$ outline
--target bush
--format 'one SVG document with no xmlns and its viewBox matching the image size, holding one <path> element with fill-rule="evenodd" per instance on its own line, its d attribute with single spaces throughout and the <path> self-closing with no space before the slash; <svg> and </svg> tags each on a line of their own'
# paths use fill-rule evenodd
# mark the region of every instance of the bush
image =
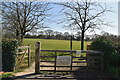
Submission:
<svg viewBox="0 0 120 80">
<path fill-rule="evenodd" d="M 98 38 L 91 43 L 91 49 L 94 50 L 100 51 L 103 52 L 104 56 L 103 55 L 104 62 L 103 60 L 104 65 L 104 69 L 107 70 L 109 69 L 107 68 L 109 68 L 111 64 L 110 63 L 112 54 L 116 51 L 115 50 L 110 41 L 109 41 L 102 37 L 100 37 Z"/>
<path fill-rule="evenodd" d="M 18 47 L 19 43 L 18 41 L 12 40 L 3 40 L 2 43 L 2 67 L 3 71 L 13 71 L 14 69 L 15 63 L 16 51 Z"/>
<path fill-rule="evenodd" d="M 116 45 L 114 41 L 114 43 L 106 38 L 102 37 L 100 37 L 98 38 L 91 43 L 91 50 L 95 50 L 103 52 L 104 56 L 103 57 L 104 61 L 103 59 L 104 67 L 104 71 L 106 71 L 108 73 L 112 74 L 112 76 L 114 76 L 118 75 L 119 77 L 120 73 L 120 43 L 119 45 L 116 41 Z"/>
</svg>

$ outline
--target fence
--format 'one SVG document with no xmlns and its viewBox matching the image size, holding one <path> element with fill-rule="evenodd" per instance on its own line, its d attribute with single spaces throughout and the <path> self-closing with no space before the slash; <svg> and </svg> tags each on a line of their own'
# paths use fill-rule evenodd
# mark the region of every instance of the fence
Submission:
<svg viewBox="0 0 120 80">
<path fill-rule="evenodd" d="M 98 68 L 102 70 L 103 70 L 103 55 L 102 53 L 98 51 L 86 50 L 87 51 L 81 50 L 83 51 L 77 50 L 78 51 L 74 50 L 41 50 L 41 46 L 40 42 L 36 42 L 35 58 L 35 73 L 39 73 L 41 71 L 45 71 L 60 72 L 71 72 L 75 71 L 76 68 L 84 67 L 91 68 Z M 52 65 L 50 64 L 49 65 L 45 64 L 40 64 L 44 62 L 51 63 L 53 63 Z M 47 70 L 43 68 L 45 67 L 49 68 L 50 66 L 50 70 Z M 85 56 L 81 56 L 80 54 L 82 53 L 86 54 Z M 52 53 L 52 57 L 51 54 L 50 56 L 46 55 L 45 54 L 49 54 Z M 65 68 L 65 67 L 67 68 L 63 70 L 59 70 L 61 67 L 61 69 Z M 45 53 L 44 54 L 44 55 L 43 56 L 42 52 L 46 52 L 48 53 Z M 58 53 L 63 53 L 62 56 Z M 80 65 L 80 64 L 84 64 L 85 65 Z M 47 52 L 51 52 L 49 53 Z"/>
<path fill-rule="evenodd" d="M 17 57 L 16 57 L 16 66 L 15 66 L 15 70 L 17 70 L 18 71 L 20 67 L 22 67 L 22 63 L 25 61 L 25 63 L 24 63 L 26 65 L 26 63 L 27 63 L 27 67 L 29 67 L 30 66 L 30 45 L 28 44 L 28 46 L 20 46 L 20 47 L 19 46 L 17 51 Z M 25 59 L 26 58 L 26 59 Z M 26 62 L 27 61 L 27 62 Z"/>
</svg>

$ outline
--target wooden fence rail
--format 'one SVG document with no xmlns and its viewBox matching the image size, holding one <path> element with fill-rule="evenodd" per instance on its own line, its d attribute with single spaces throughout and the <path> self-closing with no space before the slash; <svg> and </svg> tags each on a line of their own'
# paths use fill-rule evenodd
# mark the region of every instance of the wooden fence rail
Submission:
<svg viewBox="0 0 120 80">
<path fill-rule="evenodd" d="M 90 64 L 98 63 L 99 62 L 95 60 L 98 59 L 99 59 L 101 63 L 98 64 L 100 64 L 99 66 L 102 71 L 103 69 L 103 62 L 102 64 L 103 57 L 103 53 L 99 52 L 100 51 L 85 50 L 41 50 L 41 45 L 40 47 L 41 43 L 40 42 L 36 42 L 35 57 L 35 73 L 39 73 L 41 71 L 46 71 L 61 72 L 73 72 L 73 68 L 76 67 L 97 67 Z M 57 60 L 58 54 L 56 54 L 60 52 L 63 53 L 69 53 L 69 55 L 71 58 L 71 64 L 66 66 L 67 65 L 63 66 L 65 65 L 57 65 Z M 54 70 L 40 70 L 40 67 L 54 67 Z M 42 55 L 41 52 L 42 52 L 51 52 L 55 55 L 51 56 Z M 41 62 L 51 62 L 55 64 L 53 65 L 40 65 Z M 58 67 L 68 67 L 71 69 L 69 70 L 62 70 L 64 71 L 60 70 L 57 70 Z M 75 63 L 87 63 L 87 66 L 72 65 Z M 75 54 L 79 53 L 77 52 L 82 53 L 86 53 L 86 56 L 82 57 L 83 56 L 76 56 Z M 51 61 L 49 60 L 41 60 L 41 61 L 39 60 L 43 58 L 53 58 L 55 59 Z M 75 61 L 76 59 L 74 58 L 78 58 L 79 60 L 80 61 Z M 97 54 L 101 55 L 100 56 L 96 56 L 96 53 Z M 49 53 L 45 53 L 47 54 Z M 94 54 L 95 56 L 93 56 Z"/>
<path fill-rule="evenodd" d="M 16 63 L 15 70 L 17 70 L 18 71 L 20 67 L 21 66 L 23 65 L 21 65 L 25 57 L 27 57 L 27 64 L 28 62 L 27 66 L 30 67 L 30 53 L 31 55 L 30 50 L 30 45 L 29 44 L 26 46 L 22 46 L 18 47 L 17 54 Z"/>
</svg>

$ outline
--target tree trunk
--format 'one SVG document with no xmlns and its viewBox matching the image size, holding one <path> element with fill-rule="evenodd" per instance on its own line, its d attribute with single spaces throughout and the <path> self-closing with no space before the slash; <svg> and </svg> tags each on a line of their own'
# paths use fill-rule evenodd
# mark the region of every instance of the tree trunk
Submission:
<svg viewBox="0 0 120 80">
<path fill-rule="evenodd" d="M 70 41 L 70 50 L 72 50 L 72 36 L 71 34 Z"/>
<path fill-rule="evenodd" d="M 82 33 L 81 38 L 81 50 L 84 50 L 84 31 L 82 31 L 81 35 Z"/>
<path fill-rule="evenodd" d="M 19 40 L 19 37 L 20 35 L 18 31 L 16 31 L 16 39 Z"/>
<path fill-rule="evenodd" d="M 21 34 L 20 41 L 22 45 L 23 42 L 24 34 Z"/>
</svg>

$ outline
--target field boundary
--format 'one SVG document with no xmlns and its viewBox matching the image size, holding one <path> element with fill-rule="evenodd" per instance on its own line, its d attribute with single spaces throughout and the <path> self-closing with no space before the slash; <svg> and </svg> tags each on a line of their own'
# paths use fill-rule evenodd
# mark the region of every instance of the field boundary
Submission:
<svg viewBox="0 0 120 80">
<path fill-rule="evenodd" d="M 41 71 L 45 71 L 60 72 L 73 72 L 73 70 L 74 72 L 73 67 L 80 67 L 95 68 L 100 68 L 98 69 L 103 70 L 103 62 L 102 64 L 103 57 L 102 59 L 103 54 L 102 53 L 98 51 L 86 50 L 87 51 L 83 50 L 82 51 L 70 50 L 41 50 L 41 46 L 40 42 L 36 42 L 35 58 L 35 73 L 40 73 Z M 57 59 L 58 55 L 57 54 L 58 52 L 67 53 L 69 53 L 69 55 L 71 58 L 71 64 L 68 66 L 58 66 L 57 63 Z M 41 56 L 41 52 L 50 52 L 54 53 L 54 56 Z M 79 57 L 74 56 L 74 52 L 75 53 L 77 54 L 78 52 L 81 53 L 86 53 L 86 57 L 79 56 Z M 50 61 L 46 60 L 42 61 L 39 59 L 43 58 L 44 57 L 48 58 L 49 57 L 53 57 L 54 59 L 54 61 Z M 40 70 L 40 67 L 54 67 L 54 69 L 52 70 Z M 52 65 L 40 65 L 41 62 L 52 62 L 55 64 L 51 66 Z M 85 66 L 74 66 L 73 63 L 87 63 L 87 65 Z M 68 68 L 69 66 L 70 70 L 59 70 L 55 69 L 58 67 L 67 67 Z M 84 61 L 74 61 L 73 58 L 79 58 L 81 60 L 86 60 Z M 97 54 L 101 54 L 98 56 L 91 56 L 91 54 L 96 55 Z M 100 63 L 99 62 L 94 59 L 99 59 L 100 61 Z M 97 62 L 99 65 L 98 66 L 94 64 L 96 64 Z"/>
</svg>

